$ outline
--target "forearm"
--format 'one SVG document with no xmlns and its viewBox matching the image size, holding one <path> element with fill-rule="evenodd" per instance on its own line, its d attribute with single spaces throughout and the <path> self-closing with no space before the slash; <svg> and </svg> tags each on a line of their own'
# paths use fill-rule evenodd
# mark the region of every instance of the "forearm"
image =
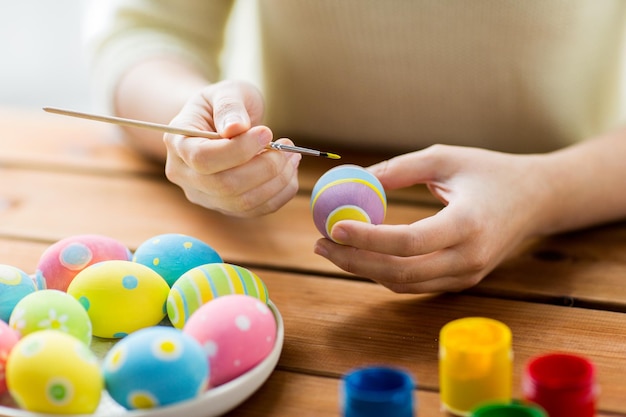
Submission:
<svg viewBox="0 0 626 417">
<path fill-rule="evenodd" d="M 129 69 L 120 80 L 115 90 L 114 101 L 115 112 L 118 116 L 158 123 L 168 124 L 179 111 L 188 98 L 210 82 L 191 66 L 171 58 L 152 58 L 136 65 Z M 147 157 L 160 161 L 164 161 L 166 153 L 162 138 L 162 133 L 152 130 L 132 128 L 124 128 L 124 139 L 132 146 Z"/>
<path fill-rule="evenodd" d="M 553 153 L 541 156 L 540 175 L 536 178 L 543 178 L 542 183 L 537 185 L 546 203 L 537 230 L 539 234 L 549 234 L 567 231 L 622 219 L 626 219 L 626 193 L 624 189 L 626 178 L 626 127 Z"/>
</svg>

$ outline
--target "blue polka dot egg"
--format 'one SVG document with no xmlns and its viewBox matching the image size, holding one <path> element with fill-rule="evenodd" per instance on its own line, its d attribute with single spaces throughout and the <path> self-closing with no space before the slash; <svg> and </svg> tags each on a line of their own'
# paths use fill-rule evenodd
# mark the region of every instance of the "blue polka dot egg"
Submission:
<svg viewBox="0 0 626 417">
<path fill-rule="evenodd" d="M 196 238 L 182 234 L 172 234 L 159 235 L 147 240 L 138 246 L 133 257 L 133 261 L 147 266 L 154 270 L 162 276 L 171 287 L 180 276 L 192 268 L 209 263 L 221 263 L 222 259 L 218 253 L 210 246 L 204 242 Z"/>
<path fill-rule="evenodd" d="M 209 368 L 208 361 L 200 344 L 192 337 L 177 329 L 163 326 L 156 326 L 137 331 L 118 342 L 107 354 L 103 363 L 103 373 L 107 390 L 112 398 L 127 409 L 147 409 L 167 405 L 194 398 L 204 392 L 208 384 Z"/>
<path fill-rule="evenodd" d="M 36 291 L 36 287 L 34 281 L 23 271 L 15 267 L 8 265 L 0 264 L 0 321 L 8 322 L 12 312 L 17 303 L 25 296 Z"/>
<path fill-rule="evenodd" d="M 93 329 L 93 335 L 104 338 L 121 338 L 137 330 L 158 324 L 166 315 L 165 305 L 170 288 L 164 279 L 157 273 L 144 265 L 130 261 L 116 260 L 110 260 L 91 265 L 77 274 L 66 291 L 82 304 L 91 320 Z"/>
<path fill-rule="evenodd" d="M 204 304 L 216 298 L 224 295 L 237 294 L 249 295 L 267 303 L 269 298 L 267 289 L 261 278 L 251 271 L 241 266 L 225 263 L 213 263 L 194 268 L 182 275 L 172 287 L 167 300 L 167 314 L 173 326 L 177 328 L 183 328 L 190 316 Z"/>
</svg>

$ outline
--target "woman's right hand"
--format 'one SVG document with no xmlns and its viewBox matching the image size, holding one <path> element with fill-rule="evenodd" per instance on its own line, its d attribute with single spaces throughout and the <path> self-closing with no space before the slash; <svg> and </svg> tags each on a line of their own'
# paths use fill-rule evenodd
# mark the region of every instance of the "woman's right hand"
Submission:
<svg viewBox="0 0 626 417">
<path fill-rule="evenodd" d="M 206 87 L 190 98 L 170 124 L 177 127 L 217 132 L 223 139 L 210 139 L 170 134 L 164 134 L 164 140 L 167 150 L 165 172 L 168 179 L 180 187 L 189 201 L 215 211 L 238 217 L 254 217 L 274 212 L 288 202 L 296 194 L 298 187 L 297 169 L 302 155 L 265 149 L 273 138 L 272 130 L 260 124 L 264 108 L 263 99 L 258 89 L 249 83 L 237 81 L 223 81 Z M 293 144 L 289 139 L 279 139 L 280 143 Z"/>
</svg>

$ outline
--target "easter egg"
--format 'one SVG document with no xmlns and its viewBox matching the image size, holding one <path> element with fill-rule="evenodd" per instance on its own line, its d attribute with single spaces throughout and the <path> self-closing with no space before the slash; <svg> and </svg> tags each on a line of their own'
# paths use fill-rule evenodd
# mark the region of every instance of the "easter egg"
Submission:
<svg viewBox="0 0 626 417">
<path fill-rule="evenodd" d="M 138 246 L 133 257 L 133 261 L 147 266 L 154 270 L 162 276 L 171 287 L 180 276 L 192 268 L 209 263 L 222 263 L 222 258 L 214 249 L 204 242 L 196 238 L 182 234 L 172 234 L 159 235 L 147 240 Z"/>
<path fill-rule="evenodd" d="M 31 333 L 47 329 L 56 330 L 72 335 L 87 345 L 91 344 L 92 332 L 91 321 L 82 305 L 70 295 L 58 290 L 47 289 L 31 293 L 19 301 L 10 317 L 9 324 L 22 338 Z"/>
<path fill-rule="evenodd" d="M 7 391 L 6 378 L 6 365 L 8 357 L 12 349 L 19 340 L 18 334 L 4 321 L 0 321 L 0 395 Z"/>
<path fill-rule="evenodd" d="M 173 326 L 177 328 L 182 328 L 191 315 L 201 306 L 207 302 L 221 296 L 229 294 L 243 294 L 255 297 L 267 304 L 268 298 L 268 291 L 263 281 L 253 272 L 245 268 L 235 265 L 224 263 L 212 263 L 193 268 L 182 275 L 172 287 L 167 298 L 167 314 Z"/>
<path fill-rule="evenodd" d="M 107 354 L 103 363 L 103 373 L 107 391 L 116 402 L 128 409 L 144 409 L 167 405 L 194 398 L 206 390 L 208 380 L 209 368 L 206 357 L 199 343 L 190 336 L 177 329 L 163 326 L 156 326 L 139 330 L 118 342 Z"/>
<path fill-rule="evenodd" d="M 190 318 L 182 330 L 196 339 L 202 346 L 208 360 L 210 372 L 209 386 L 214 387 L 225 383 L 241 375 L 251 369 L 269 355 L 275 343 L 277 331 L 276 319 L 267 304 L 251 296 L 238 294 L 233 294 L 220 297 L 201 306 Z"/>
<path fill-rule="evenodd" d="M 144 265 L 125 260 L 110 260 L 91 265 L 77 274 L 69 286 L 67 292 L 81 303 L 92 322 L 93 330 L 93 335 L 104 338 L 120 338 L 136 330 L 158 324 L 165 316 L 165 305 L 170 288 L 162 277 L 157 273 Z"/>
<path fill-rule="evenodd" d="M 0 264 L 0 320 L 8 322 L 15 305 L 25 296 L 36 291 L 36 286 L 32 279 L 24 272 L 18 268 L 8 265 Z"/>
<path fill-rule="evenodd" d="M 58 241 L 47 248 L 41 256 L 38 263 L 36 273 L 40 280 L 45 281 L 47 288 L 65 291 L 76 274 L 88 266 L 106 260 L 131 260 L 131 254 L 128 248 L 120 242 L 107 236 L 88 234 L 68 237 Z"/>
<path fill-rule="evenodd" d="M 93 413 L 99 404 L 104 385 L 98 360 L 85 344 L 65 333 L 54 330 L 43 330 L 23 337 L 13 348 L 8 358 L 6 374 L 8 389 L 11 395 L 19 406 L 29 411 L 56 414 L 86 414 Z"/>
<path fill-rule="evenodd" d="M 386 195 L 381 183 L 375 176 L 365 169 L 356 165 L 340 165 L 329 170 L 319 178 L 314 187 L 311 196 L 310 206 L 315 226 L 325 237 L 330 239 L 330 232 L 335 224 L 342 220 L 355 220 L 375 224 L 381 224 L 385 219 L 387 203 Z"/>
</svg>

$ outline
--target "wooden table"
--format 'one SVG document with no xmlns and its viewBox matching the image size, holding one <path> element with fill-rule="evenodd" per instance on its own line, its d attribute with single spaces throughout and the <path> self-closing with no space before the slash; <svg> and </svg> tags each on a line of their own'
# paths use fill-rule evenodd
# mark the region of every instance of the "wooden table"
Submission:
<svg viewBox="0 0 626 417">
<path fill-rule="evenodd" d="M 464 293 L 433 295 L 399 295 L 366 280 L 349 275 L 311 251 L 319 235 L 312 222 L 308 207 L 312 183 L 336 162 L 304 157 L 301 172 L 301 190 L 298 196 L 278 212 L 262 218 L 245 220 L 230 218 L 205 210 L 186 201 L 181 190 L 165 180 L 161 168 L 146 162 L 120 143 L 113 127 L 93 122 L 66 118 L 37 111 L 22 111 L 0 108 L 0 263 L 12 264 L 32 274 L 43 250 L 55 241 L 74 234 L 99 233 L 119 239 L 132 249 L 148 238 L 161 233 L 176 232 L 196 236 L 213 246 L 226 261 L 250 268 L 266 282 L 271 298 L 283 315 L 286 335 L 282 355 L 274 373 L 258 392 L 228 415 L 237 416 L 339 416 L 339 378 L 354 367 L 372 364 L 385 364 L 407 368 L 417 380 L 417 409 L 420 416 L 441 416 L 438 391 L 438 333 L 444 324 L 460 317 L 480 315 L 502 321 L 512 329 L 514 340 L 514 395 L 519 398 L 522 369 L 530 357 L 551 351 L 565 351 L 587 356 L 596 364 L 601 391 L 600 416 L 626 416 L 626 224 L 615 224 L 528 243 L 479 285 Z M 436 212 L 442 207 L 420 187 L 389 194 L 388 223 L 408 223 Z M 381 157 L 344 155 L 342 162 L 367 164 Z"/>
</svg>

